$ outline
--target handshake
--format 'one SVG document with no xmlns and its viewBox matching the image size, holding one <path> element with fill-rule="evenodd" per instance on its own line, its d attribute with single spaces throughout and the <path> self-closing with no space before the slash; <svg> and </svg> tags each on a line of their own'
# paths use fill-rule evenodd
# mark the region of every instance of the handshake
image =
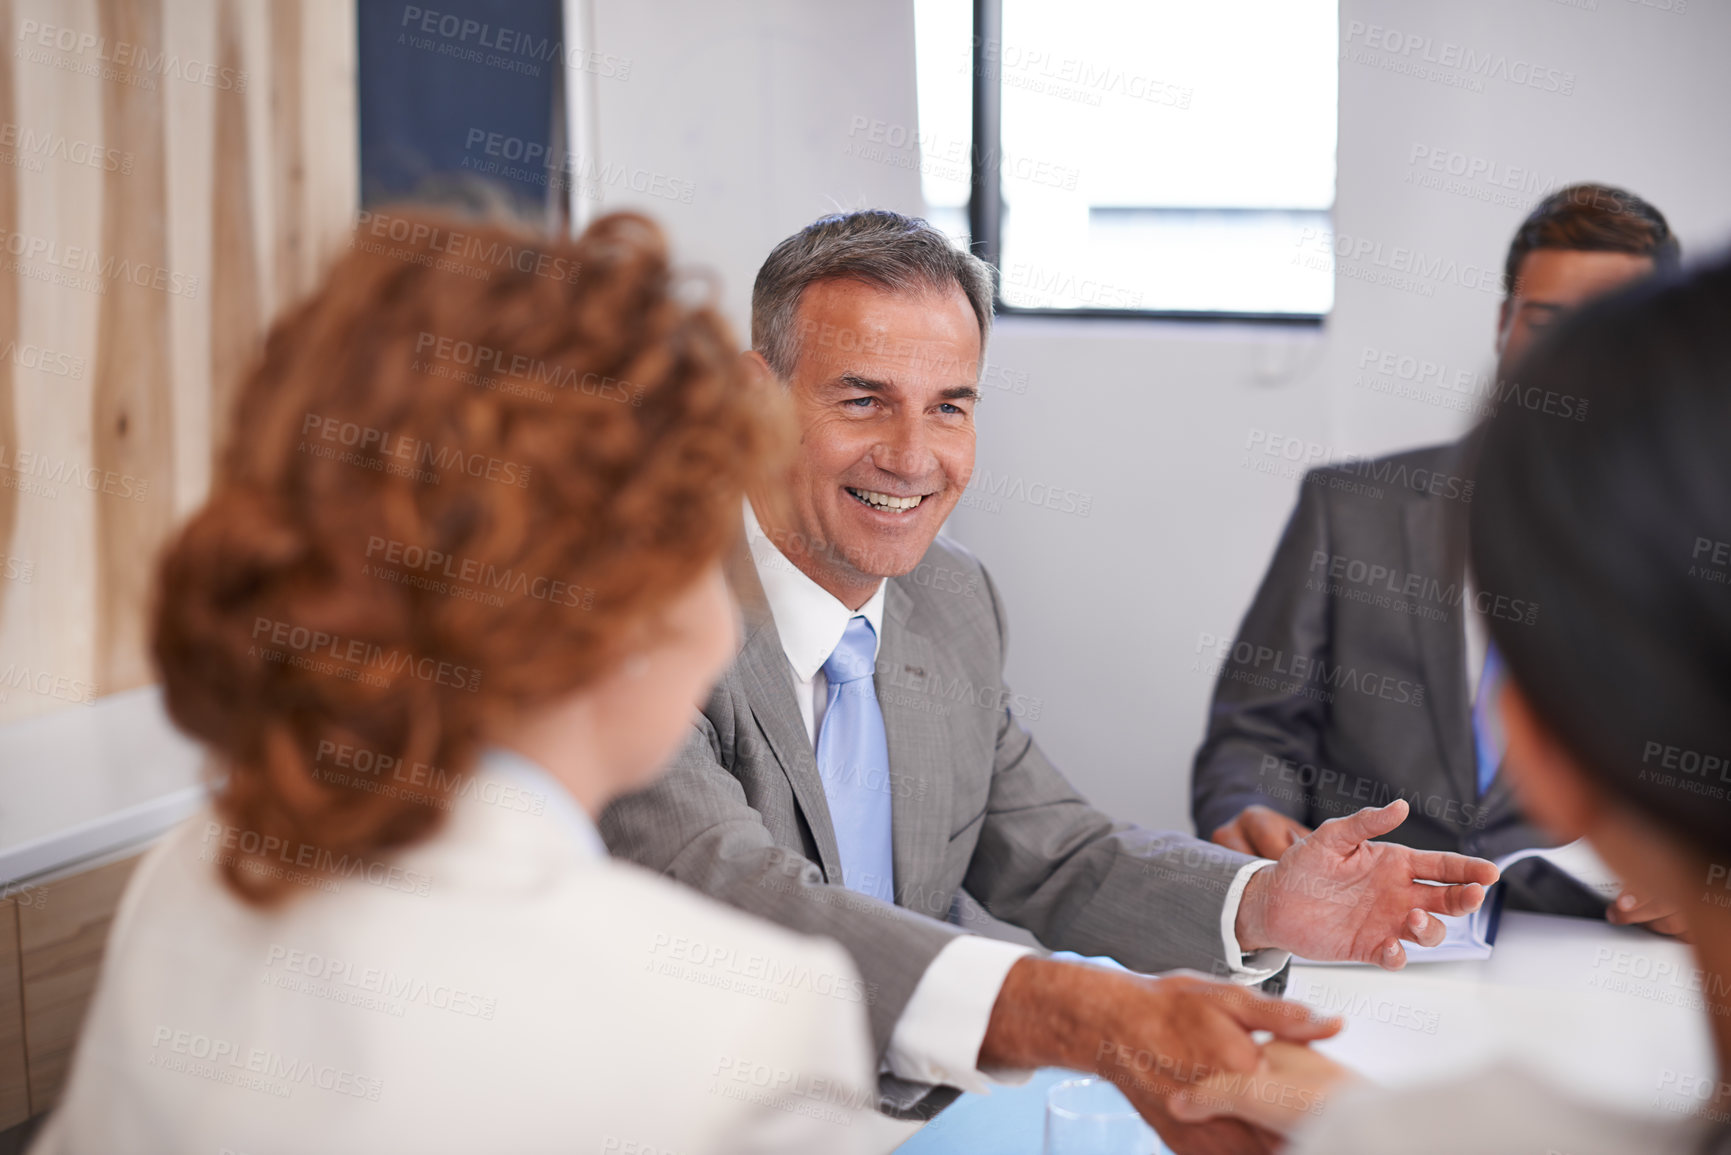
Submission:
<svg viewBox="0 0 1731 1155">
<path fill-rule="evenodd" d="M 1184 975 L 1140 980 L 1159 988 L 1156 996 L 1170 1005 L 1192 1033 L 1160 1034 L 1161 1051 L 1102 1038 L 1092 1070 L 1116 1084 L 1179 1155 L 1208 1152 L 1263 1152 L 1278 1149 L 1282 1137 L 1312 1116 L 1322 1114 L 1331 1093 L 1355 1080 L 1347 1069 L 1310 1048 L 1307 1043 L 1336 1034 L 1343 1025 L 1338 1018 L 1319 1015 L 1301 1004 L 1286 1002 L 1241 987 Z M 1249 1031 L 1265 1031 L 1272 1037 L 1260 1046 L 1247 1036 Z"/>
<path fill-rule="evenodd" d="M 1022 1067 L 1057 1065 L 1095 1073 L 1117 1085 L 1179 1155 L 1268 1151 L 1308 1116 L 1320 1113 L 1330 1093 L 1351 1078 L 1345 1070 L 1306 1045 L 1339 1032 L 1341 1021 L 1245 987 L 1182 973 L 1152 978 L 1041 958 L 1025 958 L 1012 966 L 997 1000 L 980 1053 L 981 1066 Z M 1252 875 L 1240 902 L 1234 931 L 1242 950 L 1277 948 L 1317 960 L 1368 962 L 1393 971 L 1406 965 L 1404 942 L 1435 946 L 1445 934 L 1437 915 L 1461 915 L 1476 910 L 1499 873 L 1493 864 L 1476 858 L 1371 841 L 1397 827 L 1407 816 L 1407 803 L 1399 801 L 1329 821 L 1292 843 L 1275 864 Z"/>
</svg>

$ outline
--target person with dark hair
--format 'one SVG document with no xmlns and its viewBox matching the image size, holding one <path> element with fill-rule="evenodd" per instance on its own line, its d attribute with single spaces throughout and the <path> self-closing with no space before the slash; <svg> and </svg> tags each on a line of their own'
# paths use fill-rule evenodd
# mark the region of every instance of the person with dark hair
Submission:
<svg viewBox="0 0 1731 1155">
<path fill-rule="evenodd" d="M 1198 833 L 1224 846 L 1273 858 L 1329 817 L 1404 797 L 1413 816 L 1389 837 L 1417 847 L 1496 857 L 1550 842 L 1522 811 L 1500 769 L 1504 746 L 1490 705 L 1505 668 L 1499 648 L 1487 641 L 1486 626 L 1494 621 L 1529 622 L 1543 616 L 1546 607 L 1469 576 L 1466 519 L 1481 499 L 1470 478 L 1478 439 L 1471 433 L 1459 440 L 1379 458 L 1318 467 L 1304 477 L 1297 504 L 1230 650 L 1223 652 L 1205 737 L 1194 758 L 1191 811 Z M 1498 369 L 1489 389 L 1473 384 L 1472 399 L 1481 412 L 1527 406 L 1560 423 L 1585 420 L 1591 407 L 1575 393 L 1540 390 L 1512 369 L 1522 354 L 1559 316 L 1602 293 L 1677 264 L 1679 246 L 1660 211 L 1629 192 L 1596 183 L 1562 187 L 1539 203 L 1517 230 L 1508 251 L 1495 342 Z M 1668 933 L 1681 924 L 1633 889 L 1611 905 L 1535 859 L 1510 868 L 1503 896 L 1512 907 L 1638 923 Z"/>
<path fill-rule="evenodd" d="M 1262 1138 L 1229 1123 L 1196 1135 L 1176 1127 L 1161 1104 L 1197 1066 L 1254 1061 L 1254 1030 L 1303 1041 L 1333 1033 L 1336 1023 L 1245 988 L 1278 975 L 1291 953 L 1401 967 L 1407 942 L 1437 943 L 1443 915 L 1476 909 L 1497 873 L 1491 863 L 1370 841 L 1402 822 L 1405 802 L 1340 818 L 1272 864 L 1186 836 L 1118 823 L 1079 797 L 1024 727 L 1029 706 L 1003 682 L 1008 612 L 982 563 L 939 532 L 972 476 L 979 377 L 991 320 L 991 270 L 926 222 L 881 210 L 824 217 L 779 243 L 754 284 L 751 367 L 791 397 L 801 428 L 799 451 L 789 469 L 754 489 L 740 511 L 747 532 L 729 572 L 746 617 L 746 641 L 665 780 L 613 804 L 600 827 L 613 851 L 788 927 L 836 937 L 880 995 L 871 1008 L 885 1113 L 924 1120 L 964 1090 L 1044 1064 L 1096 1071 L 1117 1082 L 1180 1150 L 1259 1150 Z M 957 923 L 965 895 L 1050 948 L 1113 957 L 1140 975 L 1040 957 L 1027 946 L 965 933 Z M 1188 967 L 1232 981 L 1144 974 Z"/>
<path fill-rule="evenodd" d="M 370 212 L 319 291 L 277 323 L 241 391 L 213 489 L 161 559 L 152 643 L 172 720 L 209 750 L 214 802 L 148 852 L 122 900 L 65 1095 L 34 1149 L 40 1155 L 104 1152 L 866 1152 L 874 1115 L 865 1009 L 874 996 L 841 948 L 749 918 L 606 855 L 593 821 L 610 800 L 655 778 L 688 730 L 690 712 L 737 649 L 736 615 L 719 568 L 745 487 L 782 458 L 788 434 L 780 398 L 750 381 L 718 313 L 684 299 L 658 227 L 636 214 L 604 216 L 572 242 L 427 215 Z"/>
<path fill-rule="evenodd" d="M 1688 987 L 1702 1002 L 1718 1068 L 1690 1078 L 1692 1114 L 1678 1119 L 1628 1115 L 1567 1092 L 1528 1070 L 1508 1065 L 1446 1083 L 1382 1092 L 1312 1050 L 1271 1043 L 1251 1081 L 1212 1080 L 1183 1111 L 1201 1116 L 1220 1109 L 1245 1114 L 1278 1131 L 1293 1129 L 1294 1155 L 1344 1155 L 1399 1150 L 1417 1155 L 1566 1151 L 1573 1155 L 1723 1155 L 1731 1150 L 1731 997 L 1731 691 L 1731 532 L 1731 263 L 1721 262 L 1679 282 L 1645 285 L 1585 309 L 1546 339 L 1515 370 L 1525 383 L 1589 400 L 1590 417 L 1577 423 L 1516 405 L 1500 410 L 1484 432 L 1469 530 L 1476 580 L 1485 588 L 1507 589 L 1544 606 L 1532 624 L 1493 617 L 1487 626 L 1509 669 L 1498 699 L 1509 742 L 1507 773 L 1528 815 L 1553 840 L 1584 838 L 1628 884 L 1673 909 L 1699 969 Z M 1282 1103 L 1316 1107 L 1312 1115 L 1284 1109 Z"/>
</svg>

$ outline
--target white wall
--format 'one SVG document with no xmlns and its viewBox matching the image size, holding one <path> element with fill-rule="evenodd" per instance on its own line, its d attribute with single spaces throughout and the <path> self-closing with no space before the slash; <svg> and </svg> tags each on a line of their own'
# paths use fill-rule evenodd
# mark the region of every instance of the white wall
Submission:
<svg viewBox="0 0 1731 1155">
<path fill-rule="evenodd" d="M 958 511 L 951 530 L 984 557 L 1013 611 L 1011 678 L 1016 689 L 1043 702 L 1035 733 L 1083 791 L 1122 818 L 1187 828 L 1187 766 L 1204 724 L 1210 681 L 1198 668 L 1198 636 L 1234 631 L 1296 494 L 1296 468 L 1281 476 L 1245 468 L 1253 430 L 1297 439 L 1331 455 L 1379 452 L 1452 437 L 1465 427 L 1463 414 L 1432 402 L 1379 394 L 1354 383 L 1367 347 L 1467 371 L 1489 369 L 1497 295 L 1469 286 L 1493 281 L 1514 226 L 1542 188 L 1585 178 L 1626 185 L 1657 203 L 1696 254 L 1731 241 L 1731 139 L 1722 126 L 1731 86 L 1722 51 L 1731 41 L 1731 5 L 1705 0 L 1598 0 L 1594 9 L 1547 0 L 1342 0 L 1337 240 L 1416 250 L 1454 275 L 1419 279 L 1419 291 L 1337 275 L 1336 308 L 1324 330 L 1008 318 L 1000 323 L 990 354 L 1000 372 L 980 409 L 979 478 L 1057 487 L 1091 497 L 1086 518 L 1016 500 Z M 910 4 L 706 4 L 693 0 L 596 0 L 597 47 L 635 61 L 627 84 L 598 81 L 602 159 L 642 164 L 697 183 L 690 206 L 637 200 L 670 224 L 681 252 L 719 271 L 730 310 L 743 325 L 751 278 L 768 247 L 825 210 L 872 205 L 919 212 L 916 173 L 847 155 L 855 116 L 914 124 Z M 1362 24 L 1430 38 L 1433 58 L 1450 42 L 1478 57 L 1506 57 L 1506 73 L 1572 88 L 1568 95 L 1486 78 L 1477 92 L 1364 62 Z M 1467 195 L 1408 183 L 1418 146 L 1493 162 L 1512 193 L 1475 179 Z M 1374 275 L 1371 259 L 1340 265 Z M 1400 61 L 1422 66 L 1423 47 Z"/>
<path fill-rule="evenodd" d="M 912 127 L 916 123 L 911 2 L 819 3 L 808 0 L 591 0 L 595 50 L 631 61 L 624 81 L 596 77 L 588 84 L 596 103 L 595 151 L 602 165 L 641 185 L 644 173 L 664 195 L 635 195 L 618 183 L 602 183 L 600 207 L 646 210 L 668 227 L 681 260 L 719 274 L 721 299 L 743 343 L 748 333 L 750 290 L 757 268 L 774 244 L 825 213 L 872 207 L 921 211 L 918 167 L 902 167 L 850 154 L 849 128 L 859 117 Z"/>
</svg>

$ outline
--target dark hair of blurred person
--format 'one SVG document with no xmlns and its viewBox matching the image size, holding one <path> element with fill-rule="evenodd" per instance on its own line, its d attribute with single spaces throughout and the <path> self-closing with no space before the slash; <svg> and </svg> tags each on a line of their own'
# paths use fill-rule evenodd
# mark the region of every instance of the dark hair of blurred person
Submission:
<svg viewBox="0 0 1731 1155">
<path fill-rule="evenodd" d="M 1589 404 L 1588 420 L 1567 423 L 1537 410 L 1507 406 L 1487 428 L 1472 521 L 1472 548 L 1478 574 L 1487 587 L 1521 591 L 1540 606 L 1535 625 L 1489 622 L 1523 700 L 1594 785 L 1662 830 L 1672 846 L 1707 863 L 1731 861 L 1731 766 L 1712 761 L 1731 753 L 1731 545 L 1731 265 L 1717 264 L 1686 280 L 1652 283 L 1585 310 L 1517 370 L 1532 389 L 1571 389 Z M 1692 753 L 1684 770 L 1679 751 Z"/>
<path fill-rule="evenodd" d="M 1655 206 L 1632 192 L 1609 185 L 1585 182 L 1559 188 L 1533 207 L 1518 228 L 1507 250 L 1504 269 L 1504 291 L 1512 296 L 1521 278 L 1523 261 L 1530 253 L 1541 250 L 1620 253 L 1651 258 L 1658 271 L 1667 272 L 1677 269 L 1680 247 L 1665 217 Z"/>
<path fill-rule="evenodd" d="M 1515 232 L 1506 254 L 1495 341 L 1499 380 L 1514 380 L 1513 367 L 1539 337 L 1569 311 L 1641 277 L 1672 272 L 1678 265 L 1680 246 L 1664 216 L 1651 203 L 1624 189 L 1598 183 L 1579 183 L 1558 189 L 1536 204 Z"/>
<path fill-rule="evenodd" d="M 1589 405 L 1584 421 L 1524 406 L 1503 406 L 1486 426 L 1471 513 L 1471 552 L 1478 582 L 1538 606 L 1531 620 L 1491 616 L 1489 626 L 1511 674 L 1500 701 L 1514 786 L 1528 812 L 1559 842 L 1585 837 L 1626 886 L 1666 902 L 1683 922 L 1718 1069 L 1653 1070 L 1657 1114 L 1634 1115 L 1563 1089 L 1519 1066 L 1506 1065 L 1446 1082 L 1387 1091 L 1357 1082 L 1345 1069 L 1312 1051 L 1276 1043 L 1264 1052 L 1268 1082 L 1331 1096 L 1304 1115 L 1268 1110 L 1243 1091 L 1225 1108 L 1294 1134 L 1294 1155 L 1357 1155 L 1398 1145 L 1414 1152 L 1565 1150 L 1581 1155 L 1731 1152 L 1731 683 L 1731 289 L 1731 263 L 1720 262 L 1685 278 L 1661 277 L 1584 307 L 1533 346 L 1514 370 L 1530 389 L 1571 392 Z"/>
</svg>

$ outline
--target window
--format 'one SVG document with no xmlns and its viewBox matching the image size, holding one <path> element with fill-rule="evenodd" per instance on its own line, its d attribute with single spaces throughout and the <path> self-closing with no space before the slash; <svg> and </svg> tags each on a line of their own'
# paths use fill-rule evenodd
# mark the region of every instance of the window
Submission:
<svg viewBox="0 0 1731 1155">
<path fill-rule="evenodd" d="M 1313 320 L 1329 312 L 1333 299 L 1332 261 L 1316 258 L 1318 236 L 1327 236 L 1334 197 L 1337 89 L 1336 0 L 1061 0 L 916 0 L 918 106 L 923 188 L 930 218 L 1000 268 L 1000 307 L 1007 311 Z"/>
</svg>

